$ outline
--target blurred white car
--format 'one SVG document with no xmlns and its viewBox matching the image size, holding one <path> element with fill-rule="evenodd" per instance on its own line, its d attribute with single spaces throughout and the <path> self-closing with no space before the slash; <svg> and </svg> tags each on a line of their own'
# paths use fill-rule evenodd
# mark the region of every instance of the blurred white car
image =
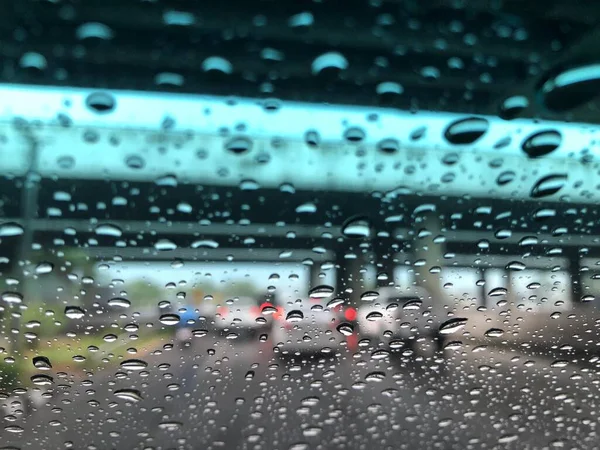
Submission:
<svg viewBox="0 0 600 450">
<path fill-rule="evenodd" d="M 251 297 L 236 297 L 226 301 L 225 304 L 217 307 L 214 322 L 214 326 L 217 332 L 224 333 L 226 337 L 233 338 L 252 336 L 258 333 L 267 333 L 271 328 L 273 320 L 272 314 L 265 314 L 264 311 L 268 304 L 258 299 Z"/>
<path fill-rule="evenodd" d="M 420 287 L 385 287 L 378 290 L 379 296 L 372 302 L 362 304 L 358 309 L 358 324 L 360 336 L 372 339 L 385 340 L 383 339 L 401 340 L 408 344 L 416 342 L 431 341 L 435 340 L 437 345 L 438 338 L 437 333 L 438 328 L 437 317 L 433 310 L 433 301 L 431 295 L 424 289 Z"/>
<path fill-rule="evenodd" d="M 294 356 L 310 354 L 326 356 L 334 356 L 339 350 L 339 344 L 346 338 L 336 329 L 341 322 L 339 312 L 327 309 L 318 304 L 312 304 L 308 303 L 286 307 L 285 314 L 273 326 L 271 334 L 273 342 L 281 356 Z"/>
</svg>

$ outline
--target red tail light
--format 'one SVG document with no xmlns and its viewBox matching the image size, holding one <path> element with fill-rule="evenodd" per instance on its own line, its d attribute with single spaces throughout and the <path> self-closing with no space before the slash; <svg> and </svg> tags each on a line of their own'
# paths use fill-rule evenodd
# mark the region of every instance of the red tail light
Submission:
<svg viewBox="0 0 600 450">
<path fill-rule="evenodd" d="M 280 306 L 276 307 L 277 311 L 273 314 L 274 318 L 278 320 L 282 320 L 284 317 L 284 309 L 281 307 Z"/>
<path fill-rule="evenodd" d="M 346 309 L 344 313 L 345 319 L 349 321 L 353 321 L 356 320 L 357 316 L 357 312 L 355 308 L 350 307 Z"/>
<path fill-rule="evenodd" d="M 256 306 L 252 306 L 250 309 L 250 312 L 252 316 L 258 316 L 260 314 L 261 310 L 262 309 Z"/>
<path fill-rule="evenodd" d="M 217 309 L 217 315 L 218 313 L 221 317 L 225 317 L 228 313 L 229 312 L 229 308 L 225 306 L 219 306 Z"/>
</svg>

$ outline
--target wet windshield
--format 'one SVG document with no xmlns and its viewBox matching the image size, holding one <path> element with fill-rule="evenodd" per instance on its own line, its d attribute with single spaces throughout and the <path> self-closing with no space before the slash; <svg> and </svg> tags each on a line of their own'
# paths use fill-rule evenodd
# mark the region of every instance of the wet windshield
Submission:
<svg viewBox="0 0 600 450">
<path fill-rule="evenodd" d="M 0 449 L 250 449 L 255 450 L 404 449 L 591 449 L 597 447 L 600 299 L 600 250 L 598 161 L 600 62 L 598 58 L 600 7 L 593 2 L 498 0 L 480 2 L 387 0 L 186 2 L 179 0 L 21 0 L 4 4 L 0 28 Z"/>
</svg>

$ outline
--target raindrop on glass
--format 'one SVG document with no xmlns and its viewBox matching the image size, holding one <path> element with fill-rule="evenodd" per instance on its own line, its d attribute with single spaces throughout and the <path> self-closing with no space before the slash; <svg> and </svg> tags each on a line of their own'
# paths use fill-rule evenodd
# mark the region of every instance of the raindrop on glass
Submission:
<svg viewBox="0 0 600 450">
<path fill-rule="evenodd" d="M 562 136 L 557 130 L 546 130 L 538 132 L 531 135 L 524 140 L 521 146 L 522 150 L 531 158 L 536 158 L 544 156 L 556 150 L 560 145 L 562 141 Z"/>
<path fill-rule="evenodd" d="M 537 181 L 530 192 L 530 196 L 533 198 L 540 198 L 550 196 L 558 192 L 566 185 L 567 179 L 567 174 L 552 174 L 543 177 Z"/>
<path fill-rule="evenodd" d="M 466 326 L 467 322 L 467 318 L 453 318 L 446 321 L 440 325 L 439 329 L 439 333 L 445 335 L 451 334 L 456 332 L 460 330 Z"/>
<path fill-rule="evenodd" d="M 80 319 L 84 317 L 85 315 L 85 311 L 83 308 L 76 306 L 66 306 L 65 309 L 64 313 L 67 318 L 72 319 Z"/>
<path fill-rule="evenodd" d="M 461 145 L 472 144 L 482 137 L 487 131 L 489 127 L 489 122 L 485 119 L 472 117 L 474 118 L 469 118 L 458 120 L 450 124 L 445 131 L 444 134 L 445 139 L 450 143 L 456 145 Z"/>
<path fill-rule="evenodd" d="M 341 231 L 344 236 L 348 238 L 366 238 L 370 237 L 371 233 L 371 229 L 370 224 L 367 218 L 363 217 L 351 217 L 343 223 Z"/>
</svg>

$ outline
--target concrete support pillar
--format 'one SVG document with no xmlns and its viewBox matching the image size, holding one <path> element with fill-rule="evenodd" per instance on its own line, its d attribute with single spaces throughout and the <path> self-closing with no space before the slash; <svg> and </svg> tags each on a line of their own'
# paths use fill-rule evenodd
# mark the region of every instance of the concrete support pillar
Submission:
<svg viewBox="0 0 600 450">
<path fill-rule="evenodd" d="M 445 246 L 443 242 L 435 242 L 436 238 L 442 234 L 440 219 L 433 213 L 416 217 L 412 227 L 415 233 L 412 245 L 412 250 L 414 258 L 415 280 L 417 285 L 423 287 L 432 297 L 433 313 L 437 318 L 445 317 L 444 305 L 446 302 L 446 297 L 442 287 L 441 272 L 435 268 L 444 269 L 444 258 Z"/>
<path fill-rule="evenodd" d="M 357 248 L 355 249 L 351 248 L 346 250 L 340 249 L 336 254 L 336 293 L 344 298 L 349 304 L 358 305 L 360 301 L 360 296 L 364 290 L 364 286 L 362 269 L 365 267 L 365 259 L 361 249 Z"/>
<path fill-rule="evenodd" d="M 323 284 L 322 279 L 318 276 L 321 272 L 320 267 L 320 263 L 316 262 L 312 262 L 314 263 L 309 267 L 309 290 L 313 288 L 322 284 Z"/>
<path fill-rule="evenodd" d="M 569 270 L 571 282 L 571 300 L 574 305 L 582 302 L 582 298 L 584 295 L 581 277 L 581 256 L 577 248 L 567 250 L 569 251 L 566 254 L 569 260 Z"/>
<path fill-rule="evenodd" d="M 389 239 L 373 241 L 373 250 L 374 254 L 373 261 L 375 265 L 376 275 L 376 283 L 377 287 L 391 286 L 395 284 L 395 275 L 394 275 L 396 264 L 394 258 L 397 251 L 397 245 Z"/>
<path fill-rule="evenodd" d="M 485 282 L 484 291 L 484 306 L 489 308 L 494 306 L 499 300 L 508 300 L 511 294 L 508 291 L 506 295 L 497 295 L 499 291 L 493 291 L 498 288 L 503 288 L 510 292 L 510 287 L 509 278 L 505 269 L 501 268 L 489 268 L 484 270 L 484 278 Z M 489 295 L 491 291 L 493 295 Z"/>
</svg>

